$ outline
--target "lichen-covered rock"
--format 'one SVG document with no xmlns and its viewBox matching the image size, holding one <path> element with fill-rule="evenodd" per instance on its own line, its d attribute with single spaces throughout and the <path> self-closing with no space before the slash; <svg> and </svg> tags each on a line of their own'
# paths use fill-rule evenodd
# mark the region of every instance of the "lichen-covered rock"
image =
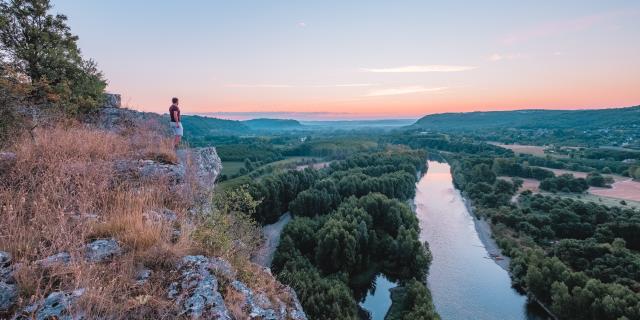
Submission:
<svg viewBox="0 0 640 320">
<path fill-rule="evenodd" d="M 103 262 L 111 259 L 116 256 L 121 254 L 121 249 L 118 243 L 115 239 L 98 239 L 100 240 L 95 240 L 85 246 L 85 256 L 88 262 Z"/>
<path fill-rule="evenodd" d="M 169 298 L 175 299 L 180 309 L 180 314 L 196 319 L 231 319 L 219 290 L 218 285 L 218 281 L 212 270 L 211 260 L 203 256 L 186 256 L 180 262 L 178 266 L 178 271 L 180 280 L 171 284 L 169 291 Z"/>
<path fill-rule="evenodd" d="M 72 313 L 72 311 L 74 304 L 84 293 L 84 289 L 79 289 L 71 292 L 62 292 L 60 291 L 51 293 L 43 301 L 30 305 L 23 309 L 21 313 L 17 314 L 14 318 L 16 320 L 36 319 L 37 320 L 49 320 L 53 319 L 60 320 L 80 320 L 87 319 L 85 315 L 82 312 Z"/>
<path fill-rule="evenodd" d="M 207 147 L 201 148 L 192 149 L 191 153 L 192 155 L 192 160 L 195 165 L 196 170 L 195 174 L 199 184 L 209 190 L 213 189 L 214 184 L 222 169 L 222 163 L 214 147 Z"/>
<path fill-rule="evenodd" d="M 10 254 L 6 252 L 0 251 L 0 313 L 9 310 L 15 303 L 17 299 L 18 295 L 18 291 L 16 286 L 12 277 L 12 265 L 11 267 L 12 258 Z"/>
<path fill-rule="evenodd" d="M 115 171 L 122 179 L 129 180 L 153 180 L 168 179 L 171 184 L 178 184 L 184 181 L 185 173 L 185 167 L 181 164 L 166 164 L 151 160 L 120 160 L 115 162 Z"/>
<path fill-rule="evenodd" d="M 12 261 L 12 257 L 9 253 L 2 251 L 0 251 L 0 279 L 7 277 L 10 272 L 10 266 Z"/>
<path fill-rule="evenodd" d="M 293 306 L 292 304 L 291 309 L 289 312 L 289 318 L 295 320 L 307 320 L 307 317 L 298 298 L 296 293 L 292 288 L 287 286 L 286 290 L 291 298 L 292 300 Z"/>
<path fill-rule="evenodd" d="M 121 106 L 121 96 L 120 94 L 106 93 L 105 96 L 105 101 L 103 107 L 106 108 L 120 108 Z"/>
<path fill-rule="evenodd" d="M 18 291 L 16 285 L 11 283 L 7 283 L 1 280 L 0 281 L 0 313 L 8 310 L 15 304 L 18 295 Z"/>
<path fill-rule="evenodd" d="M 242 294 L 244 302 L 243 308 L 247 311 L 251 319 L 277 320 L 282 319 L 286 319 L 286 309 L 280 308 L 277 312 L 272 308 L 271 303 L 264 295 L 260 294 L 256 297 L 251 289 L 249 288 L 243 283 L 235 279 L 231 284 L 235 290 Z M 283 310 L 285 314 L 282 314 Z"/>
<path fill-rule="evenodd" d="M 138 285 L 142 285 L 146 283 L 149 279 L 151 277 L 152 271 L 151 269 L 144 267 L 140 267 L 142 268 L 139 268 L 136 274 L 136 282 Z"/>
<path fill-rule="evenodd" d="M 36 261 L 36 264 L 46 268 L 51 267 L 57 265 L 67 265 L 71 260 L 71 255 L 67 252 L 62 252 Z"/>
</svg>

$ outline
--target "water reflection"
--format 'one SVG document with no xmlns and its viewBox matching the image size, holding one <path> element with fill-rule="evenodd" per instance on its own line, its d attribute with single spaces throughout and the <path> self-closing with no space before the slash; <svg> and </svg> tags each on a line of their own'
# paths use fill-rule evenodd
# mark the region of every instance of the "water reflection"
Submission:
<svg viewBox="0 0 640 320">
<path fill-rule="evenodd" d="M 379 274 L 374 279 L 368 291 L 363 303 L 360 304 L 362 309 L 360 315 L 362 319 L 383 320 L 391 305 L 390 289 L 396 287 L 397 284 L 389 280 L 383 275 Z"/>
<path fill-rule="evenodd" d="M 545 314 L 538 308 L 529 304 L 527 298 L 512 288 L 508 273 L 492 260 L 487 258 L 488 254 L 478 236 L 473 219 L 467 210 L 460 192 L 453 187 L 449 164 L 432 161 L 428 161 L 429 169 L 417 185 L 415 202 L 417 216 L 420 221 L 422 241 L 428 241 L 433 257 L 428 280 L 436 308 L 443 319 L 546 319 Z"/>
</svg>

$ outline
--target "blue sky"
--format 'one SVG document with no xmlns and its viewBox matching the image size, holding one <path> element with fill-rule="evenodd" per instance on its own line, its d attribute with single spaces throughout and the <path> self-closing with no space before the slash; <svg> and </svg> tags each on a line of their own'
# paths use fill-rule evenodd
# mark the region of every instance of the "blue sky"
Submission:
<svg viewBox="0 0 640 320">
<path fill-rule="evenodd" d="M 256 1 L 143 1 L 53 0 L 54 11 L 66 14 L 73 31 L 80 36 L 80 45 L 85 55 L 96 60 L 109 80 L 111 91 L 122 93 L 124 102 L 137 109 L 164 112 L 171 96 L 179 96 L 186 112 L 315 112 L 351 114 L 355 117 L 405 117 L 446 111 L 495 110 L 523 108 L 580 108 L 621 106 L 640 104 L 640 1 Z"/>
</svg>

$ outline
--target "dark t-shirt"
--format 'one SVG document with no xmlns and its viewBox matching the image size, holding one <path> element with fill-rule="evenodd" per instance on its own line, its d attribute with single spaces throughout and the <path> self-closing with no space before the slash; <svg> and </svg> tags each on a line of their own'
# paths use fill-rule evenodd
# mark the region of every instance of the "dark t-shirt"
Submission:
<svg viewBox="0 0 640 320">
<path fill-rule="evenodd" d="M 174 111 L 177 111 L 178 120 L 180 117 L 180 109 L 175 105 L 171 105 L 171 106 L 169 109 L 169 113 L 171 118 L 171 122 L 177 122 L 177 118 L 176 120 L 174 116 Z"/>
</svg>

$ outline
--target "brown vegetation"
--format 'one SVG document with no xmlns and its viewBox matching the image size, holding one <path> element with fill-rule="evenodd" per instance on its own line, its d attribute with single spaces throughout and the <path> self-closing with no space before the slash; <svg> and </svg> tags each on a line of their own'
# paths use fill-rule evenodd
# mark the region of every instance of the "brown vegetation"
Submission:
<svg viewBox="0 0 640 320">
<path fill-rule="evenodd" d="M 75 122 L 37 129 L 33 136 L 26 134 L 20 137 L 6 150 L 15 154 L 15 159 L 0 167 L 0 250 L 11 252 L 18 267 L 14 273 L 20 292 L 19 309 L 43 298 L 53 291 L 70 291 L 80 288 L 86 289 L 77 306 L 92 316 L 107 315 L 111 318 L 169 318 L 176 314 L 175 303 L 167 299 L 167 287 L 175 278 L 175 263 L 185 254 L 203 254 L 222 257 L 228 260 L 238 272 L 238 277 L 251 287 L 281 301 L 289 301 L 282 293 L 284 287 L 247 259 L 260 241 L 259 229 L 246 213 L 258 204 L 241 192 L 218 197 L 218 209 L 203 213 L 203 218 L 195 219 L 187 212 L 193 209 L 194 195 L 201 195 L 195 182 L 189 181 L 192 168 L 187 168 L 185 179 L 179 189 L 161 177 L 143 180 L 119 177 L 115 163 L 120 160 L 149 160 L 173 164 L 178 160 L 170 139 L 161 135 L 153 123 L 140 124 L 120 134 L 96 130 Z M 89 263 L 84 258 L 84 248 L 89 241 L 103 238 L 115 238 L 122 248 L 122 254 L 109 262 Z M 71 263 L 43 264 L 36 261 L 65 251 L 71 255 Z M 143 284 L 136 283 L 136 275 L 142 267 L 153 270 L 150 280 Z M 162 219 L 163 209 L 175 212 L 175 219 Z"/>
</svg>

